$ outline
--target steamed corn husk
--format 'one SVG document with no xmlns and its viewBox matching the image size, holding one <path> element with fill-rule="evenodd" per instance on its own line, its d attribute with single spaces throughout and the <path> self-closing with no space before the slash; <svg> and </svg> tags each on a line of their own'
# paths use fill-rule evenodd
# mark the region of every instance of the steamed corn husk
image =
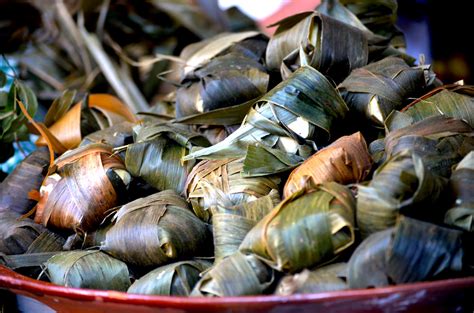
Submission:
<svg viewBox="0 0 474 313">
<path fill-rule="evenodd" d="M 234 296 L 257 295 L 261 294 L 270 287 L 274 279 L 274 271 L 252 254 L 248 255 L 236 252 L 215 265 L 207 271 L 194 287 L 191 296 L 221 297 L 228 296 Z"/>
<path fill-rule="evenodd" d="M 128 293 L 154 295 L 179 296 L 188 296 L 200 278 L 200 274 L 210 267 L 211 263 L 209 261 L 201 260 L 195 260 L 191 261 L 182 261 L 166 265 L 155 269 L 134 282 L 127 291 Z"/>
<path fill-rule="evenodd" d="M 288 272 L 295 272 L 327 262 L 354 244 L 355 240 L 354 222 L 355 206 L 355 200 L 350 190 L 345 187 L 334 182 L 317 185 L 314 189 L 308 186 L 307 190 L 301 190 L 288 197 L 277 206 L 258 223 L 247 235 L 241 245 L 239 250 L 245 253 L 253 253 L 276 270 Z"/>
<path fill-rule="evenodd" d="M 263 144 L 270 148 L 277 147 L 288 153 L 294 153 L 307 158 L 318 146 L 327 142 L 337 123 L 343 120 L 348 110 L 347 106 L 329 81 L 319 71 L 307 66 L 303 66 L 259 99 L 250 110 L 240 128 L 233 133 L 223 141 L 213 146 L 192 152 L 183 158 L 183 160 L 202 159 L 215 159 L 244 157 L 247 151 L 247 147 L 256 143 Z"/>
<path fill-rule="evenodd" d="M 418 96 L 426 85 L 424 71 L 422 67 L 413 68 L 407 65 L 401 58 L 393 57 L 388 57 L 355 70 L 338 86 L 339 91 L 351 110 L 359 117 L 363 117 L 366 120 L 375 125 L 381 126 L 387 117 L 392 111 L 401 109 L 412 98 Z"/>
<path fill-rule="evenodd" d="M 45 264 L 48 277 L 52 283 L 65 286 L 65 287 L 99 289 L 125 291 L 130 285 L 129 272 L 126 264 L 102 252 L 101 251 L 72 251 L 59 253 L 49 259 Z"/>
<path fill-rule="evenodd" d="M 363 181 L 370 171 L 372 163 L 371 157 L 368 151 L 366 143 L 361 133 L 359 132 L 349 136 L 343 136 L 330 145 L 324 148 L 309 158 L 294 170 L 290 174 L 284 188 L 284 196 L 287 197 L 293 193 L 304 187 L 306 179 L 310 179 L 313 185 L 333 181 L 344 184 L 359 182 Z"/>
<path fill-rule="evenodd" d="M 420 156 L 407 150 L 405 150 L 388 159 L 376 169 L 373 178 L 367 186 L 358 186 L 357 209 L 357 221 L 362 237 L 365 238 L 372 233 L 383 230 L 395 225 L 401 214 L 415 215 L 426 214 L 431 211 L 431 219 L 438 214 L 435 205 L 439 199 L 446 184 L 446 179 L 428 170 Z"/>
<path fill-rule="evenodd" d="M 284 19 L 275 24 L 278 28 L 270 40 L 267 48 L 266 59 L 269 69 L 280 71 L 284 79 L 301 66 L 306 64 L 313 67 L 322 73 L 330 77 L 337 82 L 341 81 L 354 69 L 366 65 L 368 58 L 368 44 L 364 32 L 328 16 L 315 12 L 304 12 Z"/>
<path fill-rule="evenodd" d="M 118 204 L 119 200 L 118 195 L 114 187 L 127 181 L 129 176 L 121 159 L 112 153 L 112 147 L 102 144 L 91 144 L 66 153 L 56 160 L 54 167 L 50 172 L 54 171 L 44 182 L 40 191 L 41 197 L 36 207 L 35 221 L 49 227 L 78 232 L 85 232 L 96 228 L 105 216 L 107 211 Z M 120 174 L 113 174 L 118 183 L 112 182 L 108 173 L 114 171 Z"/>
<path fill-rule="evenodd" d="M 345 263 L 336 263 L 334 264 L 327 265 L 312 271 L 305 269 L 301 272 L 293 275 L 283 277 L 276 288 L 275 294 L 285 296 L 295 294 L 300 294 L 315 293 L 344 290 L 349 289 L 345 278 L 346 274 L 345 275 L 347 264 Z"/>
<path fill-rule="evenodd" d="M 208 160 L 202 161 L 195 166 L 189 175 L 186 184 L 186 192 L 188 200 L 191 202 L 195 214 L 203 220 L 209 222 L 212 216 L 212 209 L 218 205 L 225 207 L 229 207 L 254 200 L 268 194 L 273 190 L 278 191 L 280 180 L 279 176 L 273 175 L 266 177 L 242 177 L 241 173 L 244 165 L 243 159 L 223 159 L 221 160 Z"/>
<path fill-rule="evenodd" d="M 446 224 L 458 227 L 469 232 L 474 232 L 474 195 L 472 191 L 474 190 L 474 152 L 472 151 L 464 157 L 454 170 L 449 182 L 449 189 L 452 194 L 453 201 L 452 206 L 446 213 L 444 220 Z"/>
<path fill-rule="evenodd" d="M 125 262 L 140 266 L 157 266 L 172 262 L 176 260 L 194 256 L 208 256 L 212 248 L 212 236 L 207 225 L 195 216 L 184 199 L 180 198 L 173 190 L 166 190 L 131 202 L 121 207 L 115 214 L 113 218 L 114 224 L 107 231 L 100 249 Z"/>
</svg>

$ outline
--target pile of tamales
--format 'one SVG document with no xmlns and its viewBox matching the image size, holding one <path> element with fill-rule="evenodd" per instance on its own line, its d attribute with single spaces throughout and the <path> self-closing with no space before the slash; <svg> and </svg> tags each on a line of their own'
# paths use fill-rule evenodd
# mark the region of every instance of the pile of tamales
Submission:
<svg viewBox="0 0 474 313">
<path fill-rule="evenodd" d="M 70 287 L 124 291 L 137 294 L 216 297 L 268 294 L 288 295 L 386 286 L 474 275 L 474 128 L 474 87 L 462 83 L 443 84 L 428 65 L 406 54 L 403 35 L 396 27 L 396 1 L 381 1 L 371 10 L 360 1 L 325 1 L 314 11 L 291 16 L 277 23 L 275 33 L 269 38 L 256 31 L 222 33 L 184 47 L 179 56 L 169 57 L 179 75 L 167 99 L 174 116 L 151 112 L 133 112 L 124 100 L 108 94 L 66 91 L 53 102 L 44 120 L 35 122 L 36 96 L 26 83 L 18 80 L 0 97 L 1 131 L 4 137 L 15 128 L 25 127 L 39 135 L 38 147 L 0 185 L 0 263 L 29 276 Z"/>
</svg>

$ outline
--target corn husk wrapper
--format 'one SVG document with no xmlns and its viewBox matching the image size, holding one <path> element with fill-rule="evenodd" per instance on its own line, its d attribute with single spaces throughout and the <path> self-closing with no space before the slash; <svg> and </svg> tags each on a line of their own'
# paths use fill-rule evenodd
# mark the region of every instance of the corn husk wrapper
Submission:
<svg viewBox="0 0 474 313">
<path fill-rule="evenodd" d="M 240 41 L 233 42 L 231 46 L 215 56 L 210 55 L 208 50 L 209 46 L 213 46 L 225 39 L 234 37 L 239 34 L 219 35 L 214 40 L 210 39 L 208 44 L 193 54 L 190 59 L 201 57 L 205 63 L 189 70 L 181 80 L 181 86 L 176 92 L 176 116 L 179 118 L 239 104 L 258 97 L 267 91 L 269 77 L 262 62 L 264 56 L 267 40 L 261 35 L 245 38 Z M 212 57 L 205 61 L 206 57 Z"/>
<path fill-rule="evenodd" d="M 398 284 L 428 280 L 439 278 L 448 273 L 459 272 L 462 268 L 463 251 L 461 239 L 462 232 L 411 218 L 402 217 L 397 226 L 372 234 L 359 245 L 349 260 L 347 274 L 349 286 L 353 288 L 363 288 L 387 286 L 392 283 Z"/>
<path fill-rule="evenodd" d="M 166 190 L 131 202 L 121 207 L 115 214 L 113 218 L 114 225 L 107 231 L 105 239 L 101 246 L 102 250 L 128 263 L 140 266 L 159 266 L 176 260 L 194 256 L 207 256 L 212 249 L 212 237 L 207 225 L 196 217 L 188 207 L 187 202 L 171 190 Z"/>
<path fill-rule="evenodd" d="M 55 251 L 60 250 L 63 239 L 48 230 L 41 225 L 37 224 L 32 220 L 28 218 L 21 218 L 21 216 L 15 212 L 8 211 L 0 212 L 0 253 L 8 255 L 28 253 Z"/>
<path fill-rule="evenodd" d="M 125 164 L 127 169 L 133 176 L 140 177 L 156 189 L 161 190 L 172 189 L 181 194 L 185 187 L 186 180 L 194 164 L 193 162 L 182 162 L 181 159 L 194 145 L 205 146 L 209 145 L 208 141 L 199 134 L 189 131 L 187 128 L 175 125 L 161 124 L 152 124 L 148 125 L 135 127 L 135 143 L 127 146 Z"/>
<path fill-rule="evenodd" d="M 295 272 L 323 263 L 333 258 L 351 246 L 355 241 L 354 225 L 355 199 L 348 188 L 333 182 L 317 185 L 314 190 L 301 190 L 286 198 L 256 225 L 246 236 L 240 247 L 240 251 L 244 253 L 253 253 L 270 266 L 280 271 Z"/>
<path fill-rule="evenodd" d="M 60 144 L 60 148 L 55 146 L 55 153 L 62 153 L 67 150 L 76 148 L 80 143 L 83 137 L 95 131 L 126 121 L 134 123 L 137 119 L 127 106 L 114 96 L 106 94 L 91 94 L 85 100 L 72 105 L 75 97 L 75 92 L 66 91 L 63 95 L 52 104 L 45 118 L 44 125 L 47 129 L 49 135 L 56 139 Z M 36 142 L 37 145 L 47 145 L 45 138 L 41 137 Z"/>
<path fill-rule="evenodd" d="M 343 184 L 353 183 L 363 181 L 370 171 L 372 165 L 372 161 L 365 141 L 361 133 L 357 132 L 350 136 L 343 136 L 330 145 L 319 151 L 308 159 L 294 170 L 290 174 L 284 188 L 284 197 L 287 197 L 298 190 L 304 187 L 306 179 L 310 179 L 313 185 L 333 181 Z"/>
<path fill-rule="evenodd" d="M 212 214 L 211 209 L 218 204 L 224 207 L 231 207 L 246 202 L 252 201 L 268 194 L 273 190 L 278 190 L 280 181 L 279 177 L 275 175 L 266 177 L 254 177 L 250 178 L 242 177 L 241 173 L 244 165 L 242 159 L 224 159 L 220 160 L 206 160 L 202 161 L 195 166 L 189 175 L 186 184 L 186 193 L 196 215 L 204 221 L 210 222 Z"/>
<path fill-rule="evenodd" d="M 193 288 L 200 278 L 200 274 L 209 268 L 213 264 L 203 260 L 194 260 L 192 261 L 183 261 L 166 265 L 158 268 L 150 272 L 134 282 L 127 291 L 128 293 L 154 295 L 179 296 L 189 296 Z"/>
<path fill-rule="evenodd" d="M 474 86 L 449 85 L 447 86 L 442 86 L 430 92 L 418 99 L 414 101 L 401 111 L 411 117 L 414 122 L 419 121 L 430 116 L 444 115 L 445 116 L 452 117 L 466 121 L 471 127 L 474 127 Z"/>
<path fill-rule="evenodd" d="M 277 190 L 272 190 L 270 194 L 249 202 L 245 202 L 234 206 L 229 206 L 224 203 L 217 204 L 212 210 L 212 220 L 214 244 L 214 255 L 216 263 L 237 251 L 240 245 L 247 234 L 254 226 L 280 202 L 280 198 Z"/>
<path fill-rule="evenodd" d="M 387 57 L 377 62 L 371 63 L 364 67 L 353 70 L 351 74 L 338 86 L 339 91 L 351 110 L 359 116 L 364 117 L 375 125 L 381 126 L 389 114 L 394 110 L 401 109 L 408 99 L 418 96 L 418 94 L 426 85 L 423 67 L 413 68 L 408 66 L 402 58 L 392 57 Z"/>
<path fill-rule="evenodd" d="M 49 227 L 65 230 L 72 230 L 76 232 L 83 232 L 95 229 L 106 215 L 106 211 L 117 205 L 119 199 L 115 187 L 124 183 L 129 175 L 124 169 L 124 164 L 118 156 L 113 154 L 110 146 L 99 144 L 92 144 L 87 146 L 81 147 L 64 154 L 56 160 L 54 166 L 50 171 L 55 171 L 45 181 L 40 191 L 41 197 L 36 207 L 35 221 Z M 118 174 L 110 176 L 110 170 L 123 175 L 124 182 Z"/>
<path fill-rule="evenodd" d="M 316 143 L 320 144 L 327 142 L 337 122 L 343 120 L 348 110 L 343 100 L 328 80 L 318 71 L 305 65 L 299 69 L 286 80 L 282 82 L 254 103 L 254 107 L 249 112 L 240 128 L 233 133 L 223 141 L 210 147 L 193 152 L 184 157 L 183 160 L 200 159 L 235 158 L 246 156 L 247 147 L 256 143 L 263 144 L 270 148 L 280 147 L 284 152 L 297 154 L 306 158 L 317 148 Z"/>
<path fill-rule="evenodd" d="M 353 69 L 366 65 L 368 60 L 368 46 L 367 39 L 363 31 L 318 12 L 304 12 L 284 19 L 276 24 L 278 28 L 268 44 L 266 58 L 268 68 L 272 70 L 279 70 L 285 80 L 290 74 L 303 65 L 309 65 L 338 82 L 342 81 Z"/>
<path fill-rule="evenodd" d="M 201 279 L 195 286 L 190 296 L 222 297 L 229 296 L 260 295 L 271 285 L 274 279 L 274 271 L 252 254 L 248 255 L 236 252 L 215 265 L 206 272 Z"/>
<path fill-rule="evenodd" d="M 67 287 L 125 291 L 130 285 L 129 272 L 126 264 L 100 251 L 70 251 L 57 254 L 48 260 L 45 264 L 48 276 L 52 283 Z"/>
<path fill-rule="evenodd" d="M 449 184 L 450 190 L 453 194 L 454 202 L 452 208 L 446 212 L 445 219 L 445 223 L 449 225 L 456 226 L 466 231 L 470 232 L 474 232 L 474 195 L 472 191 L 474 190 L 474 152 L 472 151 L 468 154 L 467 154 L 457 166 L 452 175 Z"/>
<path fill-rule="evenodd" d="M 436 204 L 446 184 L 446 180 L 427 169 L 421 157 L 417 155 L 405 150 L 384 162 L 376 171 L 368 186 L 359 186 L 358 190 L 357 207 L 357 223 L 363 238 L 375 232 L 383 230 L 395 225 L 401 214 L 416 215 L 422 214 L 427 215 L 434 216 L 436 212 Z"/>
<path fill-rule="evenodd" d="M 337 291 L 348 289 L 345 277 L 345 273 L 347 265 L 346 263 L 334 263 L 336 264 L 327 265 L 312 271 L 305 269 L 301 272 L 294 275 L 283 277 L 277 286 L 275 294 L 284 296 L 296 294 L 318 293 L 322 292 Z"/>
<path fill-rule="evenodd" d="M 49 151 L 45 148 L 40 148 L 34 151 L 19 164 L 15 168 L 11 174 L 0 183 L 0 212 L 7 210 L 14 211 L 23 214 L 31 210 L 35 203 L 31 196 L 30 192 L 39 189 L 44 178 L 45 171 L 49 163 Z"/>
</svg>

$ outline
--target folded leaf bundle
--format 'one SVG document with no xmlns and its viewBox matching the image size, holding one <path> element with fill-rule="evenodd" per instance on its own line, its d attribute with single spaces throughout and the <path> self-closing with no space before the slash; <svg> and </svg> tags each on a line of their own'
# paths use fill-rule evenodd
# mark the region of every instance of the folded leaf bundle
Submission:
<svg viewBox="0 0 474 313">
<path fill-rule="evenodd" d="M 52 251 L 45 246 L 47 246 L 46 241 L 50 242 L 52 246 L 54 243 L 48 240 L 55 237 L 59 243 L 60 238 L 54 235 L 44 227 L 36 223 L 32 220 L 28 218 L 21 218 L 21 216 L 15 212 L 4 211 L 0 213 L 0 252 L 7 255 L 28 253 L 33 252 L 37 252 Z M 56 245 L 54 249 L 58 248 Z"/>
<path fill-rule="evenodd" d="M 421 67 L 413 68 L 407 65 L 401 58 L 395 57 L 389 57 L 354 70 L 338 87 L 339 91 L 351 110 L 359 116 L 364 117 L 375 125 L 382 126 L 387 116 L 394 110 L 401 109 L 408 99 L 418 96 L 420 92 L 426 85 L 424 71 Z"/>
<path fill-rule="evenodd" d="M 283 277 L 277 286 L 275 294 L 280 295 L 285 295 L 315 293 L 344 290 L 349 288 L 345 278 L 346 274 L 345 273 L 347 265 L 346 263 L 334 263 L 336 264 L 327 265 L 312 271 L 305 269 L 301 272 L 296 274 Z"/>
<path fill-rule="evenodd" d="M 471 127 L 474 127 L 474 86 L 467 85 L 463 86 L 457 85 L 448 85 L 439 87 L 414 101 L 401 111 L 405 113 L 411 117 L 416 122 L 431 116 L 442 115 L 452 117 L 466 121 Z"/>
<path fill-rule="evenodd" d="M 85 100 L 72 105 L 74 100 L 75 93 L 66 91 L 61 98 L 57 99 L 51 106 L 45 118 L 44 125 L 48 128 L 50 135 L 55 137 L 63 147 L 63 151 L 56 151 L 54 152 L 61 153 L 68 149 L 76 148 L 80 143 L 83 137 L 98 130 L 104 129 L 112 125 L 125 121 L 136 122 L 137 119 L 127 106 L 114 96 L 106 94 L 90 94 Z M 40 137 L 35 144 L 39 145 L 46 145 L 46 138 Z"/>
<path fill-rule="evenodd" d="M 474 151 L 469 152 L 456 167 L 450 179 L 449 186 L 449 190 L 452 192 L 453 202 L 451 209 L 446 212 L 445 219 L 445 223 L 451 225 L 456 226 L 466 231 L 470 232 L 474 232 L 474 196 L 473 192 L 474 188 Z"/>
<path fill-rule="evenodd" d="M 359 29 L 317 12 L 304 12 L 284 19 L 277 23 L 278 27 L 268 44 L 266 55 L 267 66 L 272 70 L 280 70 L 283 78 L 287 78 L 290 74 L 303 65 L 309 65 L 338 82 L 342 81 L 353 69 L 366 65 L 368 60 L 368 43 L 365 33 Z"/>
<path fill-rule="evenodd" d="M 86 232 L 95 229 L 105 216 L 107 211 L 119 203 L 119 192 L 127 183 L 130 179 L 130 175 L 125 171 L 123 162 L 118 156 L 113 154 L 111 147 L 103 144 L 93 144 L 68 151 L 56 160 L 53 168 L 54 172 L 45 181 L 40 191 L 41 196 L 36 208 L 35 221 L 49 227 L 65 230 L 72 230 L 76 232 Z"/>
<path fill-rule="evenodd" d="M 271 285 L 274 279 L 274 271 L 252 254 L 248 255 L 236 252 L 215 265 L 206 272 L 201 279 L 195 286 L 190 296 L 222 297 L 229 296 L 260 295 Z"/>
<path fill-rule="evenodd" d="M 404 150 L 409 150 L 421 157 L 428 170 L 438 175 L 448 178 L 450 177 L 453 166 L 457 163 L 470 151 L 474 149 L 474 131 L 467 123 L 461 120 L 445 116 L 438 115 L 432 116 L 407 126 L 399 128 L 389 132 L 384 140 L 384 154 L 385 159 Z M 386 122 L 387 128 L 399 127 L 399 120 L 405 119 L 410 124 L 413 120 L 403 113 L 397 113 L 391 115 Z"/>
<path fill-rule="evenodd" d="M 183 261 L 170 264 L 160 267 L 150 272 L 134 282 L 127 291 L 128 293 L 154 295 L 179 296 L 188 296 L 200 278 L 200 274 L 206 270 L 211 266 L 211 262 L 200 260 L 196 260 L 194 261 Z"/>
<path fill-rule="evenodd" d="M 241 173 L 244 165 L 242 159 L 223 159 L 219 160 L 206 160 L 202 161 L 195 166 L 190 173 L 186 182 L 186 193 L 196 215 L 204 221 L 209 222 L 212 215 L 211 209 L 218 204 L 223 207 L 229 207 L 254 200 L 268 194 L 273 190 L 279 190 L 280 178 L 275 175 L 264 177 L 242 177 Z"/>
<path fill-rule="evenodd" d="M 79 146 L 84 146 L 93 143 L 103 143 L 116 148 L 123 146 L 127 144 L 132 140 L 133 134 L 133 128 L 134 124 L 125 120 L 124 122 L 118 123 L 104 129 L 93 132 L 83 138 Z"/>
<path fill-rule="evenodd" d="M 368 186 L 359 186 L 358 190 L 357 207 L 357 223 L 363 238 L 375 232 L 383 230 L 395 225 L 401 214 L 416 215 L 423 213 L 428 214 L 432 217 L 437 214 L 436 204 L 446 184 L 446 180 L 427 169 L 421 157 L 406 150 L 398 154 L 391 157 L 381 165 L 377 169 L 373 177 Z"/>
<path fill-rule="evenodd" d="M 171 190 L 166 190 L 131 202 L 121 207 L 114 215 L 114 224 L 106 233 L 105 240 L 101 246 L 102 250 L 128 263 L 141 266 L 159 266 L 176 260 L 194 256 L 207 256 L 212 249 L 212 236 L 207 225 L 194 215 L 188 207 L 187 202 Z"/>
<path fill-rule="evenodd" d="M 62 252 L 50 258 L 45 264 L 48 276 L 52 283 L 69 287 L 124 291 L 130 286 L 129 272 L 126 264 L 102 252 L 89 250 L 91 251 L 76 251 Z"/>
<path fill-rule="evenodd" d="M 214 244 L 214 252 L 215 262 L 218 262 L 225 257 L 230 255 L 237 251 L 240 245 L 247 234 L 254 226 L 280 202 L 280 198 L 277 190 L 272 190 L 269 195 L 257 199 L 253 201 L 243 203 L 235 206 L 223 207 L 218 203 L 212 210 L 212 220 Z"/>
<path fill-rule="evenodd" d="M 270 266 L 280 271 L 291 272 L 296 272 L 306 268 L 313 267 L 329 260 L 348 248 L 355 242 L 354 224 L 355 200 L 349 189 L 334 182 L 320 184 L 313 189 L 299 191 L 284 200 L 268 214 L 249 232 L 240 246 L 240 250 L 244 253 L 253 253 Z"/>
<path fill-rule="evenodd" d="M 234 158 L 246 156 L 248 146 L 258 143 L 272 148 L 277 146 L 286 152 L 294 153 L 307 158 L 316 148 L 315 142 L 322 145 L 328 141 L 336 123 L 344 119 L 348 110 L 347 106 L 339 94 L 328 80 L 319 71 L 307 66 L 303 66 L 296 71 L 286 80 L 279 84 L 258 100 L 245 118 L 240 128 L 233 133 L 223 141 L 210 147 L 193 152 L 183 158 L 184 160 L 199 159 Z"/>
<path fill-rule="evenodd" d="M 185 127 L 176 125 L 160 124 L 149 124 L 135 127 L 135 143 L 128 145 L 126 153 L 125 162 L 126 168 L 133 176 L 140 177 L 156 189 L 161 190 L 172 189 L 181 194 L 185 187 L 186 180 L 194 164 L 193 162 L 182 162 L 181 158 L 190 151 L 193 146 L 209 146 L 208 140 L 196 133 L 190 131 Z"/>
<path fill-rule="evenodd" d="M 361 133 L 357 132 L 349 136 L 343 136 L 330 145 L 319 151 L 309 158 L 302 164 L 292 171 L 284 187 L 284 197 L 288 197 L 298 190 L 304 188 L 307 179 L 310 179 L 313 185 L 333 181 L 344 184 L 359 182 L 363 181 L 370 171 L 372 163 L 371 157 L 368 151 L 366 143 Z"/>
<path fill-rule="evenodd" d="M 348 264 L 348 280 L 350 288 L 361 288 L 386 286 L 392 283 L 397 284 L 415 282 L 440 278 L 449 273 L 458 273 L 462 270 L 463 248 L 461 238 L 462 232 L 411 218 L 403 217 L 395 227 L 379 232 L 374 233 L 362 242 L 352 255 Z"/>
<path fill-rule="evenodd" d="M 34 151 L 19 164 L 16 167 L 11 174 L 0 183 L 0 211 L 11 210 L 23 214 L 31 210 L 35 203 L 35 201 L 29 198 L 31 197 L 30 191 L 39 189 L 46 173 L 46 169 L 49 164 L 49 151 L 45 148 L 41 148 Z"/>
<path fill-rule="evenodd" d="M 189 59 L 193 60 L 201 57 L 203 63 L 188 71 L 181 81 L 181 85 L 176 92 L 176 116 L 180 118 L 199 113 L 211 111 L 220 108 L 236 105 L 258 97 L 267 92 L 269 77 L 263 64 L 264 55 L 267 43 L 267 39 L 262 35 L 255 35 L 231 43 L 230 47 L 214 56 L 211 54 L 212 50 L 208 50 L 210 46 L 220 49 L 219 43 L 226 39 L 232 40 L 237 34 L 231 34 L 208 39 L 208 44 L 194 53 Z"/>
</svg>

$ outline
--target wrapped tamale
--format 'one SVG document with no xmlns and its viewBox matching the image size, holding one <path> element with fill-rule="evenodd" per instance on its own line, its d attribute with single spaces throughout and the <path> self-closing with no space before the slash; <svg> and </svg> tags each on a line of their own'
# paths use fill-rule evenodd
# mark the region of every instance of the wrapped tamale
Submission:
<svg viewBox="0 0 474 313">
<path fill-rule="evenodd" d="M 363 31 L 359 29 L 317 12 L 306 12 L 288 17 L 277 23 L 278 27 L 268 44 L 266 56 L 267 66 L 272 70 L 280 70 L 283 78 L 287 78 L 290 74 L 303 65 L 309 65 L 338 82 L 342 81 L 353 69 L 366 65 L 368 60 L 368 45 L 366 36 Z"/>
<path fill-rule="evenodd" d="M 345 273 L 347 265 L 346 263 L 334 263 L 336 264 L 327 265 L 312 271 L 305 269 L 301 272 L 296 274 L 283 277 L 276 288 L 276 295 L 288 295 L 297 294 L 314 293 L 344 290 L 349 288 L 345 279 L 346 275 Z"/>
<path fill-rule="evenodd" d="M 338 87 L 339 91 L 351 110 L 359 117 L 362 117 L 376 125 L 381 126 L 389 114 L 394 110 L 398 110 L 408 103 L 411 99 L 420 95 L 426 85 L 425 77 L 423 68 L 419 67 L 412 68 L 405 63 L 405 61 L 397 57 L 388 57 L 376 62 L 375 62 L 361 68 L 355 69 L 350 74 Z"/>
<path fill-rule="evenodd" d="M 196 217 L 185 201 L 172 190 L 166 190 L 131 202 L 121 207 L 115 214 L 113 218 L 114 225 L 106 232 L 105 238 L 100 249 L 128 263 L 141 266 L 159 266 L 176 260 L 194 256 L 208 256 L 212 249 L 212 235 L 207 225 Z"/>
<path fill-rule="evenodd" d="M 48 132 L 57 139 L 62 146 L 62 151 L 55 151 L 58 153 L 62 153 L 68 149 L 74 149 L 79 145 L 83 137 L 94 132 L 125 121 L 135 123 L 137 119 L 127 106 L 114 96 L 106 94 L 91 94 L 83 100 L 73 105 L 75 93 L 66 91 L 61 98 L 57 99 L 51 106 L 45 118 L 44 126 L 48 128 Z M 47 145 L 45 138 L 40 137 L 36 143 L 38 145 Z"/>
<path fill-rule="evenodd" d="M 158 190 L 172 189 L 179 193 L 184 191 L 186 180 L 194 164 L 193 162 L 182 162 L 181 158 L 190 151 L 193 146 L 209 146 L 208 140 L 200 135 L 191 131 L 183 125 L 159 124 L 152 123 L 134 127 L 135 134 L 134 143 L 127 146 L 125 164 L 128 171 L 134 176 L 141 178 Z"/>
<path fill-rule="evenodd" d="M 199 113 L 211 111 L 220 108 L 236 105 L 258 97 L 266 92 L 269 84 L 269 77 L 263 64 L 264 55 L 267 43 L 267 39 L 262 35 L 251 32 L 241 33 L 242 40 L 232 41 L 230 47 L 212 56 L 213 49 L 219 50 L 226 39 L 231 40 L 240 34 L 221 35 L 207 40 L 207 44 L 188 57 L 187 64 L 199 59 L 201 64 L 189 70 L 185 67 L 185 74 L 181 81 L 181 85 L 176 92 L 176 116 L 180 118 Z M 184 54 L 188 52 L 185 47 Z M 249 36 L 244 35 L 249 33 Z"/>
<path fill-rule="evenodd" d="M 188 296 L 200 278 L 200 274 L 209 268 L 213 264 L 203 260 L 193 260 L 191 261 L 183 261 L 166 265 L 155 269 L 134 282 L 127 291 L 129 293 L 154 295 L 181 296 Z"/>
<path fill-rule="evenodd" d="M 0 211 L 11 210 L 23 214 L 31 210 L 35 203 L 30 193 L 31 191 L 39 189 L 46 173 L 47 166 L 49 165 L 49 151 L 45 148 L 39 148 L 33 152 L 23 160 L 5 180 L 0 183 Z"/>
<path fill-rule="evenodd" d="M 343 120 L 348 110 L 347 106 L 332 84 L 318 71 L 308 66 L 304 66 L 291 74 L 289 78 L 279 84 L 258 100 L 250 110 L 240 128 L 221 142 L 210 147 L 192 152 L 183 158 L 184 160 L 201 159 L 235 158 L 245 156 L 249 145 L 259 143 L 271 148 L 277 147 L 286 152 L 294 153 L 307 158 L 318 146 L 327 143 L 331 136 L 337 123 Z"/>
<path fill-rule="evenodd" d="M 56 251 L 60 250 L 64 239 L 53 233 L 41 225 L 28 218 L 23 218 L 15 212 L 5 211 L 0 212 L 0 253 L 8 255 L 15 254 L 32 253 L 39 252 Z"/>
<path fill-rule="evenodd" d="M 255 256 L 251 254 L 247 255 L 236 252 L 215 265 L 207 271 L 194 287 L 191 296 L 221 297 L 230 296 L 258 295 L 263 293 L 272 283 L 274 279 L 274 274 L 273 270 Z"/>
<path fill-rule="evenodd" d="M 355 199 L 349 189 L 334 182 L 319 184 L 314 187 L 308 186 L 306 190 L 302 189 L 286 198 L 259 222 L 247 235 L 241 245 L 239 250 L 245 253 L 253 253 L 269 265 L 278 270 L 292 273 L 327 262 L 354 244 L 355 240 L 354 223 L 355 215 Z"/>
<path fill-rule="evenodd" d="M 234 159 L 208 160 L 202 161 L 195 166 L 189 175 L 186 184 L 186 193 L 196 215 L 206 222 L 210 221 L 212 215 L 211 208 L 219 204 L 223 207 L 229 207 L 257 199 L 268 194 L 273 190 L 279 190 L 280 178 L 275 175 L 264 177 L 242 177 L 241 173 L 243 169 L 243 159 Z"/>
<path fill-rule="evenodd" d="M 464 157 L 454 170 L 449 182 L 449 190 L 452 194 L 453 201 L 452 206 L 446 213 L 445 218 L 445 224 L 456 226 L 466 231 L 470 232 L 474 232 L 474 192 L 473 194 L 474 186 L 474 151 L 472 151 Z"/>
<path fill-rule="evenodd" d="M 214 252 L 215 262 L 218 262 L 225 257 L 230 255 L 237 251 L 240 245 L 248 232 L 267 214 L 281 201 L 277 190 L 272 190 L 269 195 L 257 199 L 252 201 L 233 206 L 223 206 L 219 204 L 212 208 L 212 221 L 214 244 Z"/>
<path fill-rule="evenodd" d="M 129 272 L 126 264 L 100 251 L 77 251 L 70 251 L 57 254 L 49 259 L 46 263 L 47 274 L 52 283 L 68 287 L 126 291 L 130 284 Z"/>
<path fill-rule="evenodd" d="M 359 132 L 349 136 L 343 136 L 330 145 L 319 151 L 309 158 L 294 170 L 290 174 L 284 188 L 284 197 L 287 197 L 298 190 L 304 187 L 305 180 L 310 179 L 314 186 L 320 183 L 334 181 L 343 184 L 354 183 L 363 181 L 370 171 L 372 163 L 371 157 L 368 151 L 363 135 Z"/>
<path fill-rule="evenodd" d="M 56 160 L 51 175 L 48 176 L 40 190 L 40 200 L 36 207 L 35 221 L 49 227 L 78 232 L 85 232 L 96 228 L 104 218 L 108 210 L 119 204 L 120 189 L 124 190 L 127 183 L 130 179 L 130 175 L 125 171 L 125 167 L 122 161 L 118 156 L 113 154 L 111 147 L 103 144 L 92 144 L 67 152 Z"/>
<path fill-rule="evenodd" d="M 397 284 L 438 279 L 449 273 L 458 273 L 462 270 L 463 262 L 463 247 L 461 239 L 462 232 L 411 218 L 403 217 L 395 227 L 373 234 L 364 240 L 357 248 L 349 260 L 347 273 L 348 283 L 351 288 L 362 288 L 386 286 L 390 284 Z"/>
<path fill-rule="evenodd" d="M 363 238 L 375 232 L 380 231 L 395 225 L 401 214 L 407 214 L 411 216 L 417 216 L 421 214 L 428 214 L 430 218 L 435 218 L 440 212 L 440 207 L 436 205 L 446 184 L 446 179 L 427 169 L 421 157 L 414 153 L 404 150 L 390 158 L 377 168 L 368 186 L 358 186 L 357 209 L 357 223 Z"/>
</svg>

